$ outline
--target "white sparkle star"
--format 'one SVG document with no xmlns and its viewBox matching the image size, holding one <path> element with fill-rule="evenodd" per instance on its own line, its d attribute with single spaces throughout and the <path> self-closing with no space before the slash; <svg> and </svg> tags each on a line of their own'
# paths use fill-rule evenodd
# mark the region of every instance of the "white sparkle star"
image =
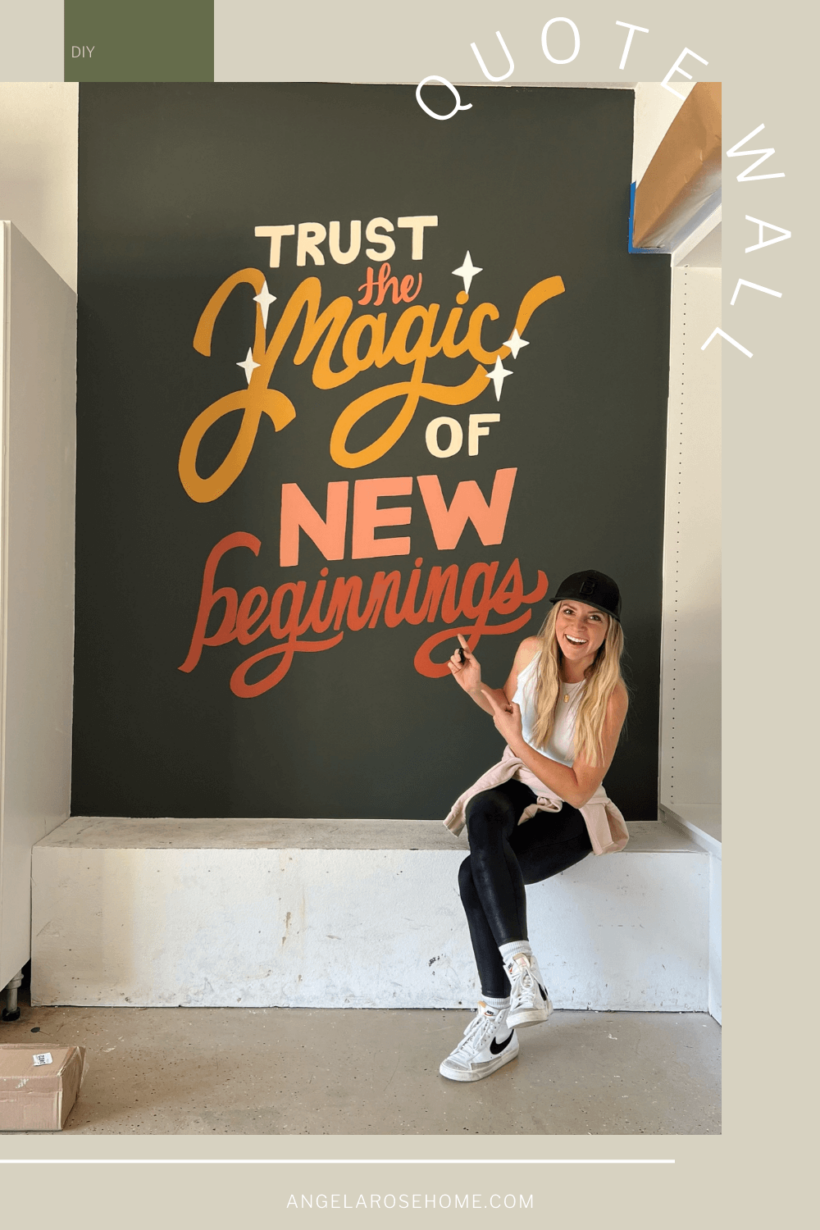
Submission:
<svg viewBox="0 0 820 1230">
<path fill-rule="evenodd" d="M 270 304 L 276 301 L 276 296 L 271 295 L 265 280 L 262 289 L 258 295 L 254 296 L 254 301 L 259 303 L 262 311 L 263 325 L 267 327 L 268 313 Z"/>
<path fill-rule="evenodd" d="M 463 278 L 465 292 L 469 293 L 471 282 L 475 274 L 481 272 L 483 268 L 474 266 L 468 250 L 461 267 L 453 271 L 453 274 Z"/>
<path fill-rule="evenodd" d="M 248 384 L 250 383 L 252 371 L 260 366 L 260 365 L 253 360 L 251 347 L 250 349 L 249 347 L 245 360 L 236 364 L 236 365 L 241 367 L 245 372 Z"/>
<path fill-rule="evenodd" d="M 496 400 L 500 401 L 501 391 L 504 379 L 513 373 L 503 367 L 500 357 L 497 357 L 493 370 L 486 373 L 487 379 L 492 380 L 494 384 L 495 390 Z"/>
<path fill-rule="evenodd" d="M 517 329 L 514 329 L 511 337 L 504 344 L 510 348 L 513 359 L 516 359 L 521 348 L 529 345 L 529 343 L 521 338 L 518 333 Z"/>
</svg>

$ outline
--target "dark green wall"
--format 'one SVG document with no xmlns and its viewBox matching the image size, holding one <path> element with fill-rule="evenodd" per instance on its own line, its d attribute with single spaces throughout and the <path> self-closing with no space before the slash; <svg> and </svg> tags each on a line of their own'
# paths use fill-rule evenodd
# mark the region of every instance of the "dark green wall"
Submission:
<svg viewBox="0 0 820 1230">
<path fill-rule="evenodd" d="M 447 627 L 440 617 L 434 624 L 346 631 L 340 645 L 321 653 L 299 652 L 277 686 L 254 698 L 239 697 L 229 689 L 232 671 L 271 640 L 205 647 L 199 664 L 189 673 L 178 668 L 187 659 L 208 553 L 221 538 L 238 531 L 261 542 L 258 556 L 236 549 L 220 563 L 216 584 L 236 588 L 306 581 L 309 600 L 324 565 L 334 578 L 400 569 L 405 585 L 418 556 L 424 581 L 433 566 L 519 559 L 526 590 L 534 587 L 539 568 L 551 578 L 591 566 L 615 576 L 622 590 L 632 692 L 628 730 L 606 784 L 628 819 L 655 818 L 669 297 L 668 259 L 630 256 L 627 251 L 633 96 L 628 90 L 499 88 L 463 90 L 473 108 L 444 123 L 426 117 L 409 87 L 319 84 L 83 84 L 80 89 L 77 621 L 72 812 L 123 816 L 443 817 L 454 797 L 501 754 L 502 743 L 489 720 L 450 680 L 419 675 L 412 662 L 421 642 Z M 410 375 L 394 363 L 331 390 L 317 389 L 289 343 L 271 381 L 296 407 L 296 419 L 278 433 L 264 417 L 245 470 L 219 500 L 198 504 L 185 493 L 177 470 L 181 442 L 197 415 L 218 398 L 246 386 L 237 364 L 253 341 L 254 304 L 248 287 L 234 293 L 218 319 L 211 358 L 193 348 L 194 329 L 210 297 L 227 277 L 246 266 L 261 269 L 276 300 L 268 322 L 268 340 L 284 306 L 303 277 L 322 279 L 322 304 L 352 294 L 355 313 L 388 310 L 388 329 L 406 307 L 357 308 L 358 288 L 377 261 L 295 267 L 294 240 L 286 240 L 278 269 L 268 268 L 268 242 L 254 236 L 255 225 L 438 214 L 438 227 L 426 231 L 422 262 L 409 260 L 409 231 L 396 232 L 395 274 L 424 273 L 417 303 L 442 305 L 441 325 L 462 283 L 452 273 L 468 251 L 483 270 L 474 280 L 467 311 L 486 298 L 500 309 L 482 335 L 492 349 L 507 338 L 524 292 L 545 277 L 561 276 L 566 292 L 537 309 L 497 404 L 491 386 L 476 401 L 456 408 L 423 400 L 401 440 L 380 460 L 359 470 L 336 465 L 328 453 L 331 429 L 346 404 L 366 391 Z M 328 482 L 437 474 L 448 502 L 458 483 L 474 478 L 487 496 L 497 469 L 518 468 L 503 543 L 484 547 L 469 524 L 455 551 L 437 551 L 416 485 L 409 499 L 384 499 L 383 505 L 412 505 L 412 525 L 379 531 L 380 536 L 411 534 L 411 554 L 384 559 L 326 561 L 304 534 L 298 567 L 279 568 L 279 511 L 282 484 L 295 482 L 323 513 Z M 476 412 L 501 412 L 476 456 L 435 460 L 424 441 L 427 422 Z M 520 632 L 483 638 L 476 650 L 489 682 L 500 685 L 521 637 L 536 631 L 550 604 L 542 599 Z M 238 411 L 219 422 L 203 443 L 200 473 L 214 469 L 236 434 Z M 428 361 L 425 379 L 455 386 L 476 370 L 471 356 Z M 375 411 L 359 428 L 358 447 L 387 426 L 399 402 Z"/>
</svg>

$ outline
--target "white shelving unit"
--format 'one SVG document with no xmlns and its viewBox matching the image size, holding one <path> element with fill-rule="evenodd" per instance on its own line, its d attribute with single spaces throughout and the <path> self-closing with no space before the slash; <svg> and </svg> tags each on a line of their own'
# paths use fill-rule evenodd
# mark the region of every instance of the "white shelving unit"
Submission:
<svg viewBox="0 0 820 1230">
<path fill-rule="evenodd" d="M 719 346 L 700 347 L 721 319 L 721 249 L 722 209 L 718 192 L 713 204 L 681 228 L 667 249 L 671 262 L 670 365 L 668 412 L 662 613 L 661 713 L 659 740 L 659 812 L 668 827 L 689 837 L 708 857 L 709 1012 L 721 1020 L 721 819 L 720 796 L 721 742 L 721 354 Z M 639 83 L 636 87 L 633 180 L 639 182 L 681 106 L 659 83 Z M 689 916 L 677 920 L 683 934 L 702 925 L 703 919 Z M 681 91 L 687 97 L 693 87 L 684 85 Z M 637 259 L 657 259 L 650 254 Z"/>
<path fill-rule="evenodd" d="M 30 957 L 31 847 L 63 821 L 69 815 L 73 652 L 76 315 L 76 296 L 11 222 L 0 222 L 0 429 L 3 465 L 0 469 L 0 990 L 13 980 Z"/>
<path fill-rule="evenodd" d="M 721 524 L 721 351 L 715 344 L 703 351 L 700 347 L 721 319 L 721 224 L 719 207 L 672 255 L 670 375 L 664 552 L 659 803 L 664 820 L 686 833 L 709 854 L 709 1010 L 717 1020 L 721 1019 Z"/>
</svg>

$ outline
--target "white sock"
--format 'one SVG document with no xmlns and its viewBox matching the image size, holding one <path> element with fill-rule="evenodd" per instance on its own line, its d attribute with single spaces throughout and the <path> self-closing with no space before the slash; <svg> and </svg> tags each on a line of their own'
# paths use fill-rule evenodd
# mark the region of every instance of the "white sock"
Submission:
<svg viewBox="0 0 820 1230">
<path fill-rule="evenodd" d="M 511 1001 L 509 996 L 505 998 L 495 998 L 487 996 L 482 993 L 482 1002 L 499 1014 L 508 1010 L 510 1006 Z"/>
<path fill-rule="evenodd" d="M 499 950 L 506 966 L 512 958 L 518 955 L 525 955 L 529 957 L 532 962 L 533 954 L 531 946 L 529 942 L 525 940 L 519 941 L 512 941 L 499 946 Z"/>
</svg>

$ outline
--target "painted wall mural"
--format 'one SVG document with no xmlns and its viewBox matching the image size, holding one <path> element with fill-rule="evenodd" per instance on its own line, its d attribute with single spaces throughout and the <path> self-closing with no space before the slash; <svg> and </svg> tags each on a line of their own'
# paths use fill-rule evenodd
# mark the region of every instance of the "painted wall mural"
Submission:
<svg viewBox="0 0 820 1230">
<path fill-rule="evenodd" d="M 627 738 L 608 779 L 609 791 L 631 818 L 655 818 L 662 527 L 668 355 L 669 260 L 627 254 L 632 106 L 630 91 L 519 88 L 464 91 L 482 104 L 444 124 L 427 118 L 402 86 L 272 85 L 91 85 L 80 87 L 77 628 L 73 810 L 75 814 L 442 818 L 454 796 L 501 752 L 500 736 L 450 679 L 445 662 L 461 632 L 495 685 L 503 682 L 520 638 L 535 632 L 548 610 L 548 586 L 581 567 L 614 574 L 622 588 L 633 700 Z"/>
</svg>

